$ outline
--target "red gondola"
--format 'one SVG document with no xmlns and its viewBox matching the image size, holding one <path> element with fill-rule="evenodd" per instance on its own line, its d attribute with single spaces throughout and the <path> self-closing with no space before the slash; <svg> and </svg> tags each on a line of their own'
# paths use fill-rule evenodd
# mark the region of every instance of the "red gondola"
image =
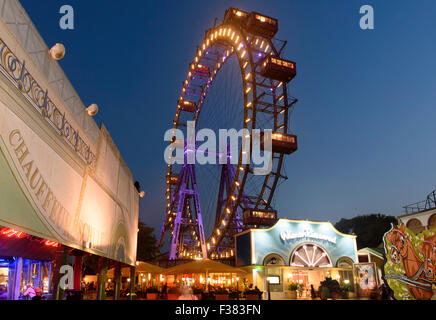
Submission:
<svg viewBox="0 0 436 320">
<path fill-rule="evenodd" d="M 270 226 L 274 225 L 277 221 L 277 212 L 275 211 L 271 211 L 250 209 L 246 209 L 243 214 L 243 223 L 246 225 L 255 225 Z"/>
<path fill-rule="evenodd" d="M 248 19 L 249 14 L 248 13 L 238 9 L 233 8 L 229 8 L 225 13 L 224 19 L 224 23 L 229 24 L 236 25 L 241 27 L 245 27 L 246 24 Z"/>
<path fill-rule="evenodd" d="M 189 101 L 185 100 L 181 100 L 180 102 L 179 100 L 179 105 L 181 109 L 182 110 L 188 112 L 195 112 L 197 110 L 197 106 L 196 103 Z"/>
<path fill-rule="evenodd" d="M 281 133 L 274 133 L 273 131 L 272 136 L 272 151 L 275 152 L 283 154 L 290 154 L 294 152 L 298 149 L 297 139 L 297 135 L 289 135 Z M 260 139 L 260 146 L 263 151 L 264 148 L 264 137 L 263 139 L 264 134 L 262 132 Z"/>
<path fill-rule="evenodd" d="M 255 12 L 251 12 L 248 17 L 246 26 L 246 30 L 251 33 L 265 38 L 270 39 L 274 37 L 278 30 L 278 20 L 267 16 L 265 16 Z"/>
<path fill-rule="evenodd" d="M 262 76 L 272 79 L 288 83 L 296 76 L 296 66 L 295 62 L 290 61 L 274 57 L 268 56 L 264 61 L 261 68 L 260 72 Z"/>
</svg>

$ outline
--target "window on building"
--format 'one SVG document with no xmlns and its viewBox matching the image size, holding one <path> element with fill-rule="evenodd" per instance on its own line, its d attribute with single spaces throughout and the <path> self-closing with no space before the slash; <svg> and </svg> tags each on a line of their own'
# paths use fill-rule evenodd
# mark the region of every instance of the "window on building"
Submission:
<svg viewBox="0 0 436 320">
<path fill-rule="evenodd" d="M 416 234 L 417 234 L 423 231 L 425 228 L 418 219 L 414 218 L 412 218 L 406 223 L 406 227 Z"/>
<path fill-rule="evenodd" d="M 432 215 L 431 215 L 428 220 L 428 229 L 436 229 L 436 213 Z"/>
</svg>

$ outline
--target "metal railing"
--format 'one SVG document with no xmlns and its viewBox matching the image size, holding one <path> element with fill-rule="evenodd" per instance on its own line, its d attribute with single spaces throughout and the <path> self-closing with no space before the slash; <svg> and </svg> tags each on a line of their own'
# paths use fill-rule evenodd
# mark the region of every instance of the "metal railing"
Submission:
<svg viewBox="0 0 436 320">
<path fill-rule="evenodd" d="M 406 214 L 407 214 L 424 211 L 429 209 L 436 208 L 436 190 L 433 190 L 432 192 L 427 195 L 426 200 L 421 201 L 404 206 L 403 209 L 404 209 Z"/>
</svg>

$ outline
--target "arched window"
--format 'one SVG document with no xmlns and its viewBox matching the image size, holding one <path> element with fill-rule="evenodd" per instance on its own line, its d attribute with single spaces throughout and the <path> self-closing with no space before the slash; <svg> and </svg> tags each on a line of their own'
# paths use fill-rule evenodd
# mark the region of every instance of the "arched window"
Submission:
<svg viewBox="0 0 436 320">
<path fill-rule="evenodd" d="M 342 257 L 338 259 L 337 263 L 337 267 L 340 268 L 352 269 L 353 267 L 353 263 L 354 263 L 352 259 L 348 257 Z"/>
<path fill-rule="evenodd" d="M 302 267 L 332 267 L 331 261 L 327 254 L 323 249 L 318 246 L 314 244 L 306 244 L 297 248 L 292 255 L 291 260 L 291 266 Z"/>
<path fill-rule="evenodd" d="M 429 217 L 428 222 L 428 229 L 436 229 L 436 213 L 434 214 L 433 214 Z"/>
<path fill-rule="evenodd" d="M 272 266 L 274 265 L 281 266 L 285 265 L 283 258 L 280 255 L 276 254 L 269 254 L 264 260 L 264 265 L 268 265 Z"/>
<path fill-rule="evenodd" d="M 423 231 L 425 228 L 418 219 L 414 218 L 412 218 L 407 222 L 406 227 L 416 234 L 417 234 Z"/>
</svg>

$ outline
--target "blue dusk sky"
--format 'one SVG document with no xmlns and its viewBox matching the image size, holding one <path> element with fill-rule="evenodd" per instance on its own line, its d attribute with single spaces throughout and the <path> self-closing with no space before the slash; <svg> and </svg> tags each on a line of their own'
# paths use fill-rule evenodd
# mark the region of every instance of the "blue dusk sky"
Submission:
<svg viewBox="0 0 436 320">
<path fill-rule="evenodd" d="M 402 206 L 421 200 L 436 187 L 436 36 L 436 1 L 328 0 L 173 1 L 33 0 L 20 0 L 49 46 L 59 41 L 65 45 L 67 54 L 60 64 L 86 105 L 96 102 L 101 109 L 95 120 L 105 124 L 135 179 L 139 180 L 147 195 L 141 201 L 139 218 L 159 231 L 164 217 L 166 164 L 163 155 L 166 144 L 163 139 L 164 133 L 171 125 L 181 87 L 196 49 L 203 39 L 205 30 L 213 25 L 215 16 L 221 18 L 228 7 L 236 7 L 246 11 L 256 11 L 277 18 L 280 24 L 277 38 L 289 41 L 284 57 L 297 62 L 297 76 L 290 84 L 291 94 L 299 99 L 291 119 L 292 131 L 299 136 L 299 150 L 285 159 L 287 179 L 275 193 L 275 205 L 280 217 L 336 222 L 341 218 L 376 212 L 397 216 L 403 213 Z M 72 5 L 75 11 L 75 30 L 61 30 L 59 26 L 59 9 L 62 4 Z M 359 26 L 359 8 L 366 4 L 372 5 L 375 13 L 375 30 L 361 30 Z"/>
</svg>

